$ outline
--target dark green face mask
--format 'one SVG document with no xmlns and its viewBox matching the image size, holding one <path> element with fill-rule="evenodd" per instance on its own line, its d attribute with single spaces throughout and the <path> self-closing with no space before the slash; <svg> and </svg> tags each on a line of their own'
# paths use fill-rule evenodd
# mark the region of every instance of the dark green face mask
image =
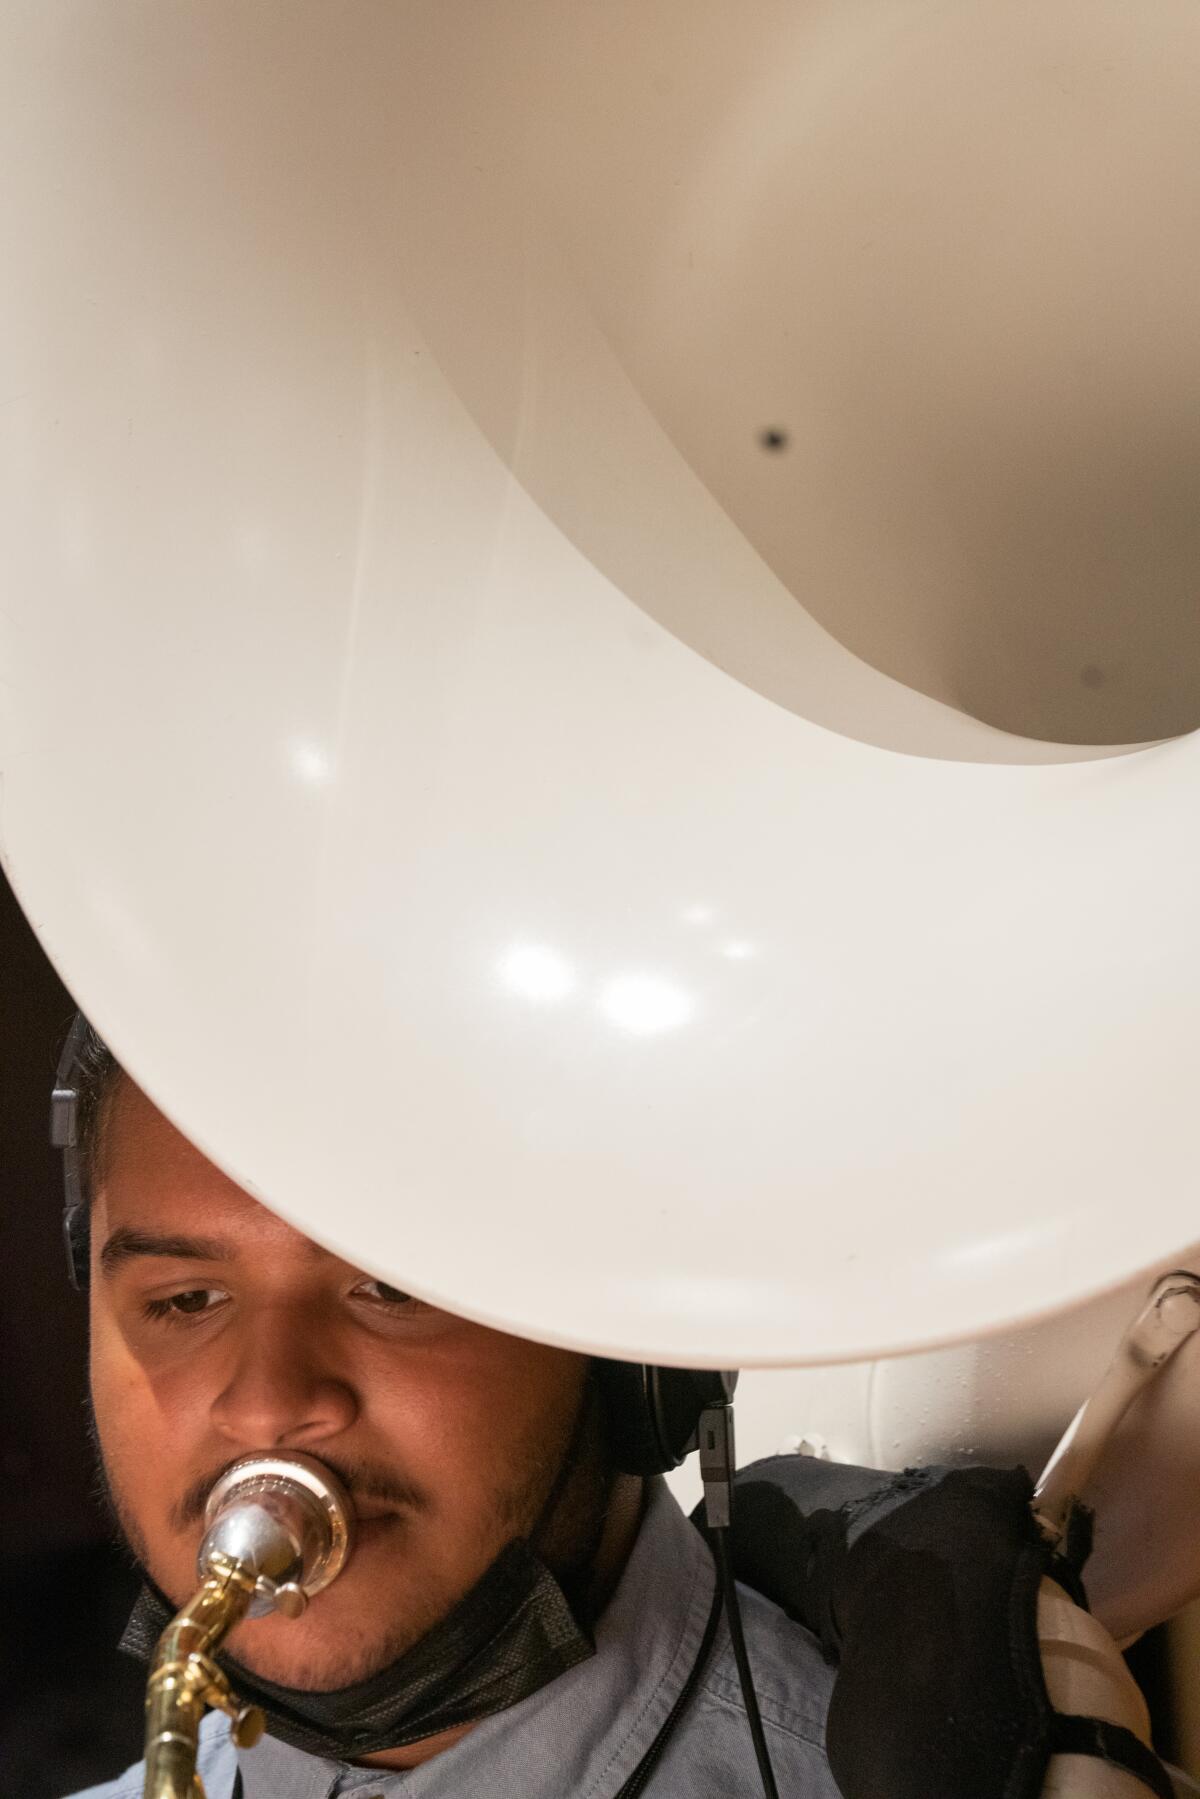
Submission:
<svg viewBox="0 0 1200 1799">
<path fill-rule="evenodd" d="M 261 1706 L 273 1734 L 300 1750 L 334 1760 L 352 1761 L 381 1750 L 401 1747 L 515 1705 L 594 1653 L 592 1636 L 578 1621 L 559 1582 L 523 1539 L 510 1543 L 455 1608 L 391 1665 L 355 1685 L 330 1691 L 305 1692 L 264 1681 L 224 1656 L 241 1700 Z M 148 1661 L 175 1608 L 149 1583 L 142 1590 L 120 1645 L 125 1652 Z"/>
</svg>

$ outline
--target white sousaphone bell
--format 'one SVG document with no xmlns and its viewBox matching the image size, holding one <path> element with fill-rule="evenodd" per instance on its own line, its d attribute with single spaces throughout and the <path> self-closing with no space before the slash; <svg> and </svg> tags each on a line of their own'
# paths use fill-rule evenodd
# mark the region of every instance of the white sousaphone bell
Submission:
<svg viewBox="0 0 1200 1799">
<path fill-rule="evenodd" d="M 1200 238 L 1200 17 L 1190 0 L 996 0 L 958 7 L 808 0 L 406 3 L 13 0 L 1 23 L 0 850 L 47 953 L 130 1072 L 206 1154 L 304 1231 L 364 1267 L 463 1314 L 533 1338 L 670 1365 L 824 1368 L 777 1419 L 877 1463 L 986 1450 L 1004 1428 L 1057 1436 L 1151 1286 L 1196 1241 L 1200 719 Z M 1184 1351 L 1158 1402 L 1186 1421 L 1179 1491 L 1200 1479 L 1192 1362 Z M 938 1412 L 944 1377 L 967 1398 Z"/>
</svg>

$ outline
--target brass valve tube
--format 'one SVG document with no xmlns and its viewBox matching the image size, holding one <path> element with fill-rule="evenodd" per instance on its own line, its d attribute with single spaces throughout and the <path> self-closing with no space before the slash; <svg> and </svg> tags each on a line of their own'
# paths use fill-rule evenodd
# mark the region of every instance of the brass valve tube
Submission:
<svg viewBox="0 0 1200 1799">
<path fill-rule="evenodd" d="M 212 1655 L 241 1618 L 277 1611 L 293 1618 L 342 1570 L 351 1548 L 351 1502 L 331 1470 L 311 1457 L 291 1453 L 244 1458 L 225 1471 L 215 1486 L 206 1509 L 206 1531 L 198 1556 L 199 1589 L 163 1632 L 156 1647 L 147 1687 L 144 1799 L 206 1799 L 196 1767 L 198 1734 L 206 1708 L 216 1707 L 230 1715 L 232 1738 L 239 1747 L 251 1747 L 262 1736 L 266 1723 L 259 1709 L 241 1704 Z"/>
<path fill-rule="evenodd" d="M 213 1704 L 231 1712 L 235 1740 L 248 1746 L 262 1734 L 262 1716 L 252 1708 L 238 1708 L 223 1672 L 210 1660 L 212 1652 L 247 1611 L 256 1591 L 254 1577 L 228 1561 L 213 1571 L 195 1595 L 177 1615 L 160 1637 L 146 1693 L 146 1718 L 144 1799 L 203 1799 L 203 1788 L 196 1771 L 198 1731 L 205 1710 Z"/>
</svg>

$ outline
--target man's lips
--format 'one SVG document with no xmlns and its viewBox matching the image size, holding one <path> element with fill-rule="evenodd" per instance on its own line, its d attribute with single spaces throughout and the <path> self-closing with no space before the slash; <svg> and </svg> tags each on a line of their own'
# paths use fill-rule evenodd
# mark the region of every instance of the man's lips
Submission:
<svg viewBox="0 0 1200 1799">
<path fill-rule="evenodd" d="M 354 1518 L 355 1531 L 361 1535 L 372 1535 L 382 1527 L 393 1525 L 402 1521 L 402 1514 L 395 1510 L 370 1511 L 356 1512 Z"/>
</svg>

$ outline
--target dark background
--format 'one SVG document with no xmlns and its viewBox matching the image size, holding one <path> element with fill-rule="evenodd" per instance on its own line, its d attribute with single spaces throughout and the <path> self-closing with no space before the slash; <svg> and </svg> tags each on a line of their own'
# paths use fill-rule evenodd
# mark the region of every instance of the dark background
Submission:
<svg viewBox="0 0 1200 1799">
<path fill-rule="evenodd" d="M 74 1010 L 0 875 L 0 1267 L 4 1272 L 0 1318 L 0 1794 L 5 1799 L 54 1799 L 114 1775 L 140 1757 L 144 1671 L 115 1648 L 136 1592 L 136 1578 L 97 1498 L 86 1424 L 86 1301 L 69 1287 L 61 1234 L 61 1172 L 48 1142 L 49 1099 L 59 1052 Z M 1149 1700 L 1160 1754 L 1176 1759 L 1165 1631 L 1144 1637 L 1127 1658 Z"/>
<path fill-rule="evenodd" d="M 140 1757 L 143 1672 L 114 1649 L 136 1591 L 136 1579 L 96 1498 L 86 1423 L 86 1300 L 68 1285 L 61 1233 L 61 1174 L 48 1142 L 48 1099 L 62 1039 L 73 1014 L 72 1002 L 42 953 L 0 875 L 0 1267 L 3 1271 L 0 1335 L 0 1790 L 3 1799 L 52 1799 L 113 1775 Z"/>
</svg>

